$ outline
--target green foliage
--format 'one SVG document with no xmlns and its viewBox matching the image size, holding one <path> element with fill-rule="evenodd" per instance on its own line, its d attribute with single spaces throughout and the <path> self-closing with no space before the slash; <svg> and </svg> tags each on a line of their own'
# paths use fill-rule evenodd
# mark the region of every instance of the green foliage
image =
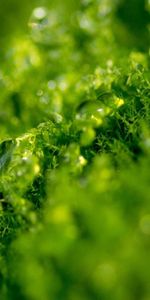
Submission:
<svg viewBox="0 0 150 300">
<path fill-rule="evenodd" d="M 16 0 L 13 5 L 14 11 L 11 10 L 12 2 L 0 1 L 5 14 L 0 12 L 1 24 L 1 39 L 2 49 L 0 79 L 1 96 L 0 103 L 0 300 L 20 299 L 27 300 L 127 300 L 148 300 L 150 296 L 149 274 L 150 266 L 149 254 L 150 246 L 150 172 L 150 77 L 149 46 L 147 42 L 149 37 L 149 1 L 136 0 L 127 1 L 96 0 L 68 1 L 51 4 L 47 1 L 28 1 L 24 4 Z M 4 15 L 8 17 L 5 25 Z"/>
</svg>

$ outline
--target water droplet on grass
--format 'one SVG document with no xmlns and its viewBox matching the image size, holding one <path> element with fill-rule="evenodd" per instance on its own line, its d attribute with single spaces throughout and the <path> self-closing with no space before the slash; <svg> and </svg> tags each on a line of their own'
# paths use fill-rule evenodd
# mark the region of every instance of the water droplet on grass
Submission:
<svg viewBox="0 0 150 300">
<path fill-rule="evenodd" d="M 43 90 L 38 90 L 37 92 L 37 96 L 40 97 L 43 95 Z"/>
<path fill-rule="evenodd" d="M 54 112 L 50 114 L 50 119 L 55 123 L 59 124 L 63 121 L 63 117 L 59 114 Z"/>
<path fill-rule="evenodd" d="M 44 18 L 45 18 L 47 13 L 45 8 L 43 7 L 38 7 L 36 8 L 35 8 L 33 12 L 33 16 L 37 19 L 40 20 Z"/>
<path fill-rule="evenodd" d="M 52 80 L 51 79 L 48 83 L 48 87 L 50 90 L 54 90 L 56 87 L 56 82 Z"/>
<path fill-rule="evenodd" d="M 105 112 L 104 111 L 104 109 L 103 108 L 99 108 L 97 111 L 101 113 Z"/>
<path fill-rule="evenodd" d="M 82 125 L 87 125 L 92 127 L 95 128 L 99 127 L 103 122 L 103 116 L 105 115 L 105 111 L 103 107 L 101 105 L 99 101 L 85 101 L 78 107 L 76 116 L 76 120 Z"/>
</svg>

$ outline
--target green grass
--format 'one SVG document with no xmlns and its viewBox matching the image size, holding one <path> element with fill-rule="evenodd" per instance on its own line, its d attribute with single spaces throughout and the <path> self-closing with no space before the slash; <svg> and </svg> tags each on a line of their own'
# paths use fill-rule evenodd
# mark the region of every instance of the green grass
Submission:
<svg viewBox="0 0 150 300">
<path fill-rule="evenodd" d="M 2 48 L 0 78 L 0 261 L 0 300 L 150 300 L 150 286 L 149 282 L 150 272 L 150 171 L 150 81 L 149 24 L 149 2 L 144 0 L 132 1 L 127 5 L 126 1 L 97 0 L 67 1 L 50 5 L 49 1 L 27 1 L 24 5 L 15 0 L 12 11 L 10 0 L 6 5 L 4 0 L 0 5 L 4 11 L 0 15 L 2 27 L 0 31 Z"/>
</svg>

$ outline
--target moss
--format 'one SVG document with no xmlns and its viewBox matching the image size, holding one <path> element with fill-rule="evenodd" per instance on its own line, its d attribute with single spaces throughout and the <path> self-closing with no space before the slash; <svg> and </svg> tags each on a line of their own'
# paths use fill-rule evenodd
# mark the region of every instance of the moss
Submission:
<svg viewBox="0 0 150 300">
<path fill-rule="evenodd" d="M 16 0 L 15 4 L 22 20 L 18 31 L 17 12 L 9 11 L 11 4 L 2 2 L 3 8 L 8 19 L 8 27 L 0 28 L 3 50 L 1 60 L 0 83 L 1 90 L 0 107 L 0 289 L 1 299 L 48 300 L 96 300 L 149 299 L 150 292 L 149 281 L 149 247 L 150 225 L 149 183 L 150 149 L 150 107 L 149 103 L 150 89 L 149 55 L 147 44 L 149 18 L 149 9 L 148 2 L 131 0 L 128 5 L 123 1 L 97 0 L 67 1 L 63 4 L 58 1 L 54 5 L 46 1 L 39 0 L 37 6 L 33 0 L 23 5 Z M 4 39 L 4 31 L 8 37 Z"/>
</svg>

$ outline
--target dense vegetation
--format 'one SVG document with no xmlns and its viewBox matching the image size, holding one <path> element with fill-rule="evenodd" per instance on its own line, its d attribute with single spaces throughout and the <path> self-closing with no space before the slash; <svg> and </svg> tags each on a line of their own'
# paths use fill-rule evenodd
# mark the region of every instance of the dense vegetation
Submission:
<svg viewBox="0 0 150 300">
<path fill-rule="evenodd" d="M 1 0 L 0 7 L 0 18 L 1 22 L 0 35 L 1 49 L 0 92 L 0 300 L 150 300 L 150 295 L 150 171 L 150 75 L 149 24 L 150 1 L 138 0 L 75 0 L 55 1 L 55 5 L 43 0 L 37 1 Z"/>
</svg>

